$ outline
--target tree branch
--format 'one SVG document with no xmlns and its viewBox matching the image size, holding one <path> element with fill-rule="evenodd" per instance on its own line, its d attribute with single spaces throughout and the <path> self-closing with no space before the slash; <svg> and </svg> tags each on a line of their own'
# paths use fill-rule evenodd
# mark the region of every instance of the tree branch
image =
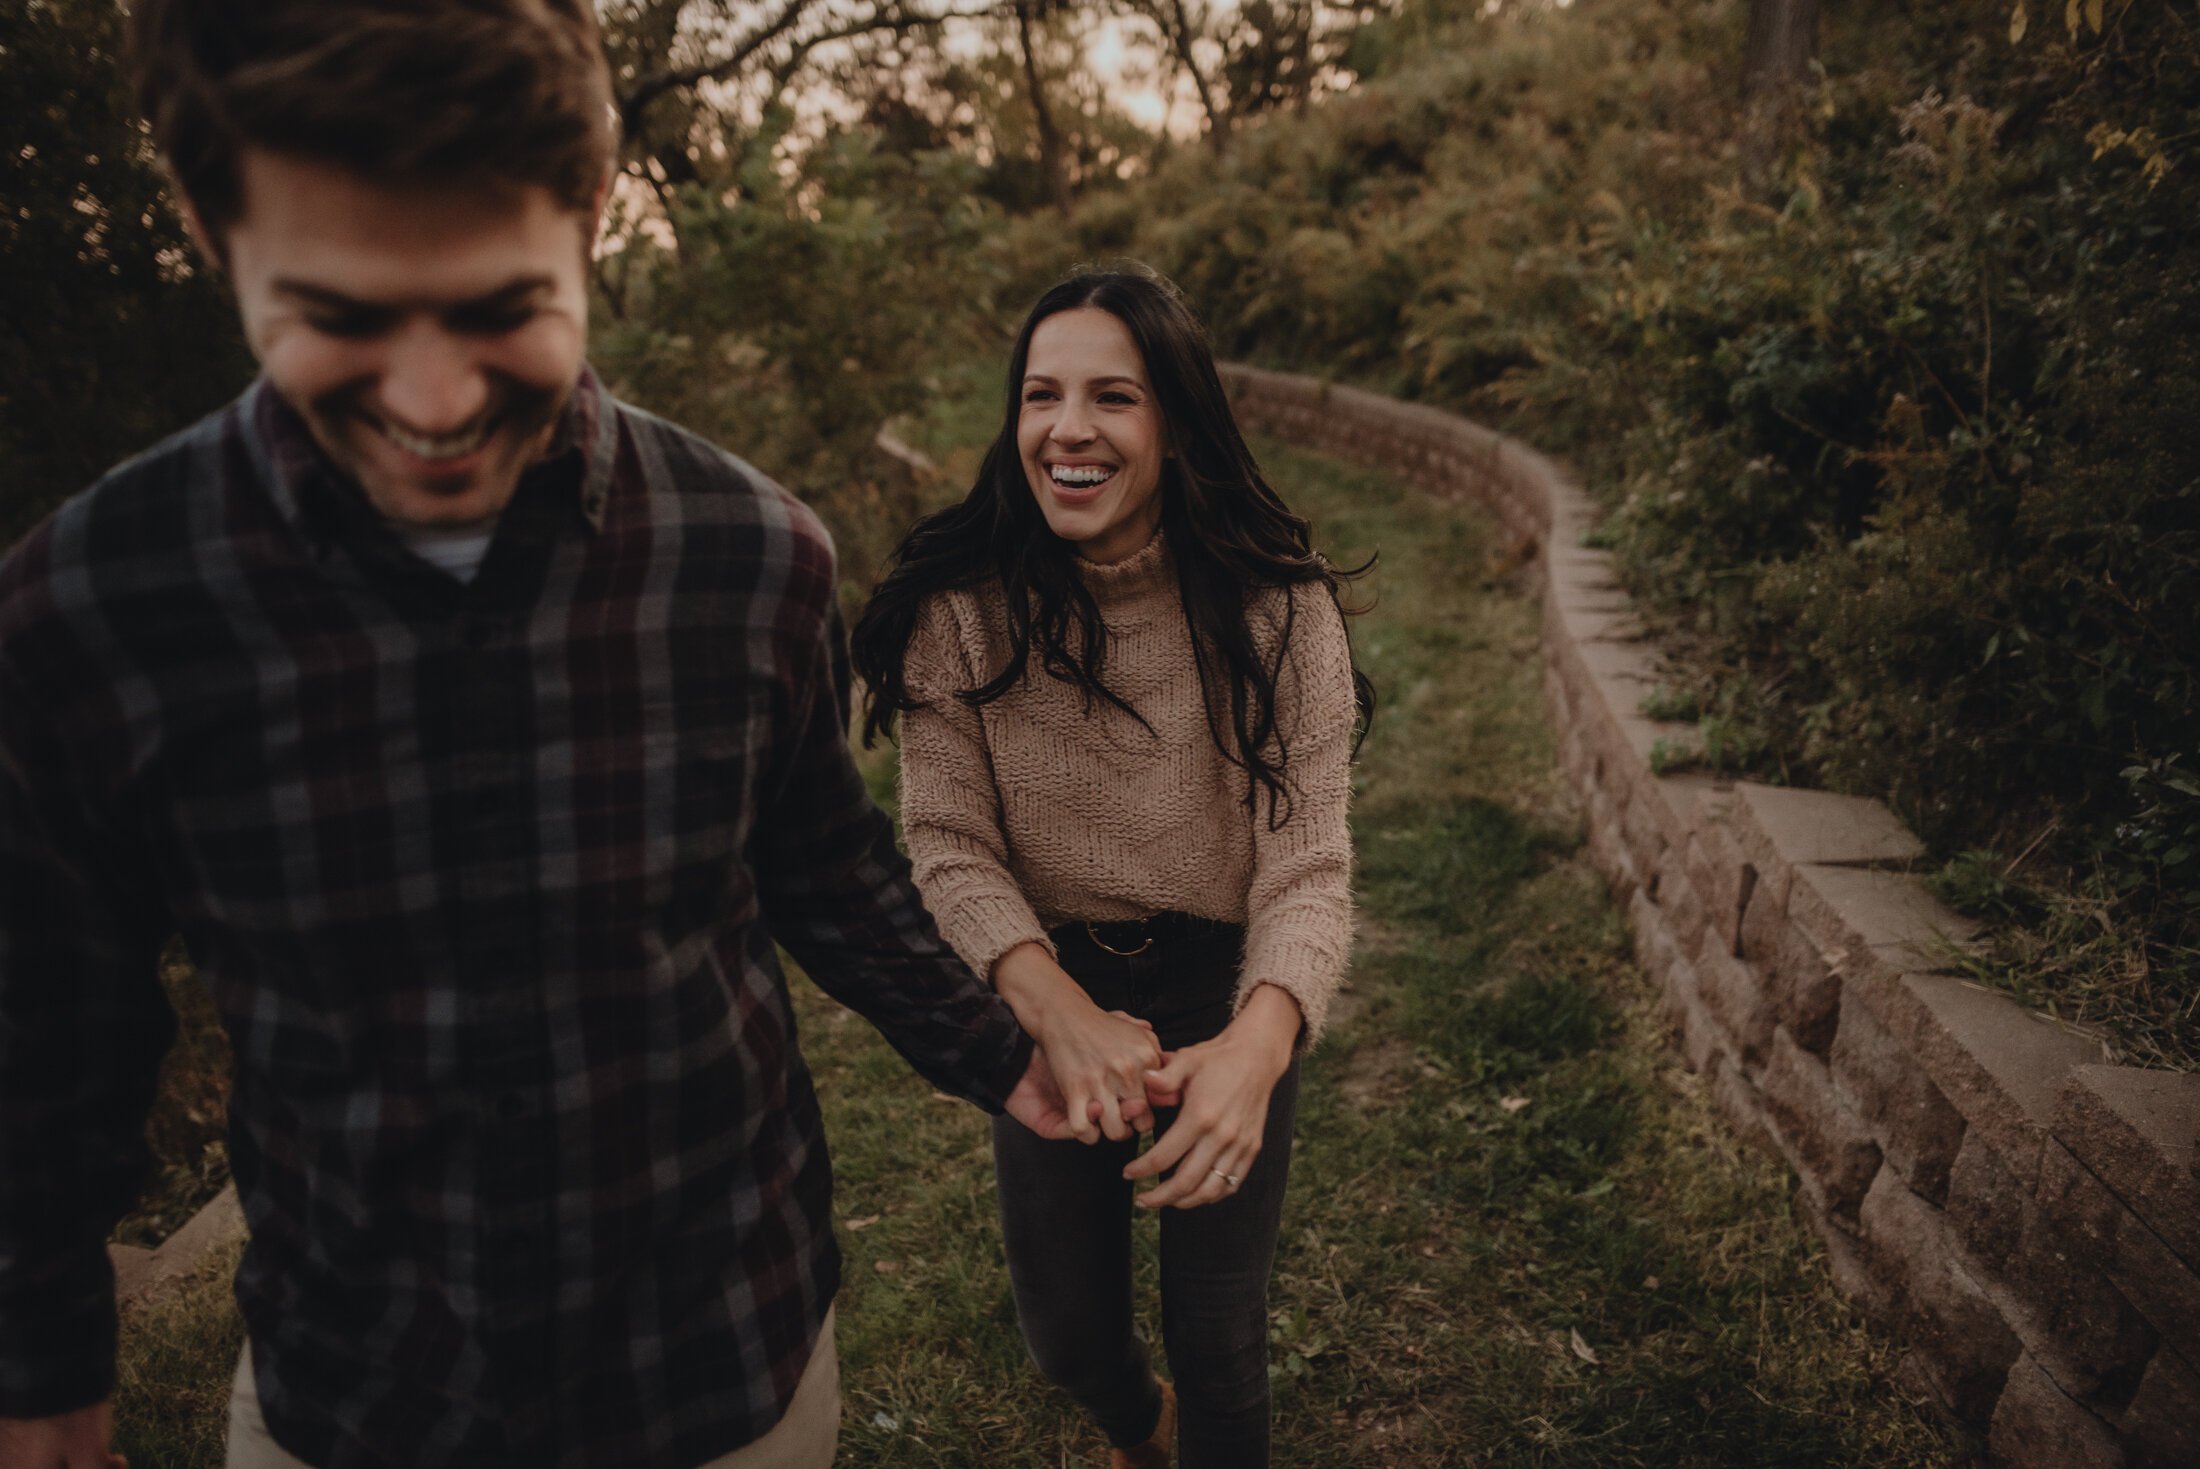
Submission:
<svg viewBox="0 0 2200 1469">
<path fill-rule="evenodd" d="M 732 52 L 722 58 L 685 67 L 661 69 L 639 78 L 617 103 L 623 131 L 632 137 L 647 106 L 665 94 L 735 77 L 766 48 L 794 33 L 822 0 L 782 0 L 778 8 L 761 28 L 744 38 Z M 798 38 L 791 54 L 772 69 L 783 84 L 809 53 L 821 46 L 866 35 L 902 32 L 941 24 L 949 20 L 983 18 L 1001 12 L 997 2 L 970 10 L 949 9 L 936 14 L 893 8 Z"/>
<path fill-rule="evenodd" d="M 627 136 L 634 136 L 642 111 L 660 95 L 732 76 L 763 48 L 795 27 L 818 0 L 782 0 L 779 9 L 762 28 L 750 35 L 730 55 L 718 61 L 682 68 L 666 68 L 638 78 L 618 104 L 622 129 Z"/>
</svg>

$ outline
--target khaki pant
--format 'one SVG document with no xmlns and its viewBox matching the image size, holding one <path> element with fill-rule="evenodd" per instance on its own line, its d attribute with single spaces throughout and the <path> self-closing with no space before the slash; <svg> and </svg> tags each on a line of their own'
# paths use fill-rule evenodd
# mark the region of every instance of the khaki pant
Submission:
<svg viewBox="0 0 2200 1469">
<path fill-rule="evenodd" d="M 705 1464 L 698 1469 L 829 1469 L 834 1457 L 842 1408 L 834 1336 L 834 1314 L 829 1309 L 815 1349 L 785 1416 L 761 1439 Z M 275 1443 L 266 1426 L 257 1397 L 248 1345 L 241 1357 L 232 1388 L 226 1469 L 311 1469 Z"/>
</svg>

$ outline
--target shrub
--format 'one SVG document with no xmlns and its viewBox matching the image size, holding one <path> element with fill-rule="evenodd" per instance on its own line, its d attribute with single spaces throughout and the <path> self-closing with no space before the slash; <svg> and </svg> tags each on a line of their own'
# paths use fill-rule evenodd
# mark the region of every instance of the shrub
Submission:
<svg viewBox="0 0 2200 1469">
<path fill-rule="evenodd" d="M 2199 798 L 2186 789 L 2200 747 L 2200 255 L 2187 242 L 2200 195 L 2189 161 L 2200 107 L 2200 43 L 2162 0 L 2125 0 L 2012 44 L 2005 4 L 1848 7 L 1825 14 L 1824 76 L 1780 130 L 1739 100 L 1740 1 L 1497 9 L 1428 0 L 1373 29 L 1359 52 L 1370 80 L 1331 104 L 1246 131 L 1223 161 L 1184 155 L 1090 221 L 1184 282 L 1227 351 L 1463 408 L 1577 460 L 1609 512 L 1601 537 L 1696 666 L 1687 687 L 1705 763 L 1887 796 L 1939 851 L 2026 851 L 2032 879 L 2094 896 L 2156 971 L 2148 1003 L 2187 1016 L 2153 1055 L 2200 1059 L 2191 1013 L 2200 1006 Z"/>
</svg>

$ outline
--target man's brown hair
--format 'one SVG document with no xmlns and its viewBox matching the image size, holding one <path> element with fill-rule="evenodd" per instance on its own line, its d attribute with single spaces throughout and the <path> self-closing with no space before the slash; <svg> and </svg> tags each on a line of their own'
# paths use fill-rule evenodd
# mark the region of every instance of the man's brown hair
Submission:
<svg viewBox="0 0 2200 1469">
<path fill-rule="evenodd" d="M 242 213 L 241 156 L 247 146 L 342 166 L 383 184 L 440 183 L 483 177 L 546 187 L 567 206 L 586 211 L 607 174 L 614 146 L 609 76 L 590 0 L 156 0 L 133 0 L 131 25 L 139 99 L 159 150 L 208 230 L 217 234 Z"/>
</svg>

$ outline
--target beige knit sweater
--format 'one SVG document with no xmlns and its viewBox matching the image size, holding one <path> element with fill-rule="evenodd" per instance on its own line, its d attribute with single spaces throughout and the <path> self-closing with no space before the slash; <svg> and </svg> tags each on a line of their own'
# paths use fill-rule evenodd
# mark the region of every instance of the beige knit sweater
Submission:
<svg viewBox="0 0 2200 1469">
<path fill-rule="evenodd" d="M 1087 711 L 1080 690 L 1032 665 L 1027 679 L 1000 699 L 975 711 L 954 695 L 988 681 L 1007 662 L 1008 636 L 997 587 L 937 594 L 922 606 L 905 665 L 909 693 L 924 704 L 903 718 L 901 810 L 917 882 L 946 939 L 981 976 L 1008 950 L 1068 920 L 1121 921 L 1172 909 L 1247 927 L 1236 1004 L 1264 981 L 1290 992 L 1304 1015 L 1303 1047 L 1314 1043 L 1345 973 L 1351 938 L 1350 748 L 1354 713 L 1350 657 L 1342 621 L 1319 581 L 1256 596 L 1250 618 L 1257 645 L 1273 656 L 1288 594 L 1297 610 L 1276 696 L 1293 804 L 1282 828 L 1270 831 L 1267 795 L 1248 810 L 1245 772 L 1222 757 L 1211 736 L 1167 540 L 1159 534 L 1140 552 L 1104 567 L 1080 563 L 1109 631 L 1106 680 L 1152 727 L 1101 701 Z"/>
</svg>

